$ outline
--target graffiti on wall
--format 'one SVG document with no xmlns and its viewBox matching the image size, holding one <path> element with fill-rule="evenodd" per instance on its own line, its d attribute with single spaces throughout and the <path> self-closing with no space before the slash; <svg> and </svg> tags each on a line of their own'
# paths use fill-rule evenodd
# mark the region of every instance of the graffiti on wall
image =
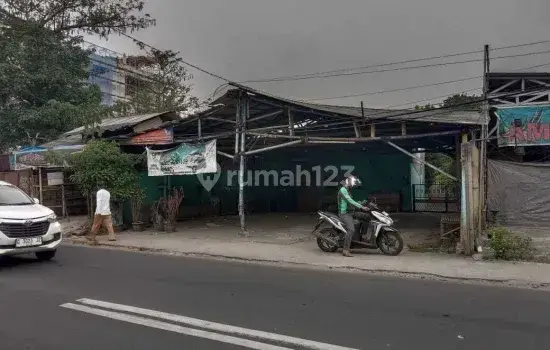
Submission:
<svg viewBox="0 0 550 350">
<path fill-rule="evenodd" d="M 538 146 L 550 144 L 550 105 L 543 105 L 541 106 L 525 106 L 503 107 L 497 108 L 495 113 L 498 119 L 499 147 L 516 146 Z"/>
</svg>

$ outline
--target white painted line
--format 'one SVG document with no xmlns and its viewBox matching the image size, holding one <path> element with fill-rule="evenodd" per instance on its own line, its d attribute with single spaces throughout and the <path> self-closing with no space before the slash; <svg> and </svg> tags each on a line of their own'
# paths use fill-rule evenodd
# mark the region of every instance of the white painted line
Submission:
<svg viewBox="0 0 550 350">
<path fill-rule="evenodd" d="M 148 327 L 177 333 L 195 337 L 203 338 L 216 341 L 240 346 L 258 350 L 292 350 L 292 349 L 235 337 L 227 335 L 184 327 L 172 324 L 132 315 L 99 309 L 71 303 L 61 304 L 61 307 L 108 318 Z"/>
<path fill-rule="evenodd" d="M 173 314 L 153 310 L 101 301 L 84 298 L 77 300 L 77 302 L 98 307 L 142 315 L 184 324 L 209 330 L 233 334 L 237 336 L 277 342 L 309 349 L 320 350 L 359 350 L 353 348 L 345 347 L 293 337 L 235 326 L 219 323 Z"/>
</svg>

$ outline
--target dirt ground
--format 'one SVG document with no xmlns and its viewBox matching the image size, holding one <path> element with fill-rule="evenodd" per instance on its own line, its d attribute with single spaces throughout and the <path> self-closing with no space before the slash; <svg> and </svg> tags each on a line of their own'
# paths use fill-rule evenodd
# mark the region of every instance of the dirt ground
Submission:
<svg viewBox="0 0 550 350">
<path fill-rule="evenodd" d="M 259 214 L 246 216 L 246 221 L 249 237 L 245 238 L 240 236 L 240 221 L 238 216 L 229 216 L 194 219 L 178 222 L 176 233 L 155 232 L 152 228 L 148 228 L 146 232 L 152 235 L 167 235 L 184 236 L 188 239 L 215 239 L 225 241 L 243 240 L 261 243 L 268 243 L 288 245 L 312 239 L 311 232 L 317 220 L 317 214 L 289 214 L 274 213 L 270 214 Z M 395 221 L 395 225 L 402 233 L 406 245 L 418 245 L 437 242 L 439 238 L 439 225 L 441 214 L 423 213 L 395 213 L 391 214 Z M 63 222 L 65 234 L 72 235 L 78 235 L 83 231 L 82 227 L 86 222 L 86 217 L 75 217 Z M 132 234 L 131 230 L 120 232 L 121 235 Z"/>
</svg>

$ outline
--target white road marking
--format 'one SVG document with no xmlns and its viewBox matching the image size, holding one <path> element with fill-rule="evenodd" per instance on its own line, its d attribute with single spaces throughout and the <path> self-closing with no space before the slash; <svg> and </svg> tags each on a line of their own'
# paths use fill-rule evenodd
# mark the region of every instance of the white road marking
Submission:
<svg viewBox="0 0 550 350">
<path fill-rule="evenodd" d="M 345 347 L 319 342 L 283 335 L 224 324 L 173 314 L 131 306 L 118 304 L 85 298 L 77 300 L 77 302 L 98 307 L 119 311 L 127 312 L 156 318 L 184 324 L 205 329 L 232 334 L 238 336 L 271 341 L 304 348 L 318 350 L 359 350 L 353 348 Z"/>
<path fill-rule="evenodd" d="M 61 307 L 108 318 L 140 325 L 157 329 L 169 331 L 190 336 L 198 337 L 245 347 L 258 350 L 292 350 L 292 349 L 235 337 L 191 328 L 184 327 L 169 323 L 158 321 L 152 319 L 111 311 L 70 303 L 60 305 Z"/>
</svg>

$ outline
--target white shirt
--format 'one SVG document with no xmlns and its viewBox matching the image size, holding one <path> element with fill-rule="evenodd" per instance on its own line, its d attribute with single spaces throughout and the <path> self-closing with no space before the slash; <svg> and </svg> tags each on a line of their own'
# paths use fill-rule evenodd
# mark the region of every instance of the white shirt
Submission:
<svg viewBox="0 0 550 350">
<path fill-rule="evenodd" d="M 101 189 L 97 192 L 96 197 L 96 209 L 95 214 L 98 215 L 111 215 L 110 206 L 110 194 L 107 190 L 103 189 Z"/>
</svg>

